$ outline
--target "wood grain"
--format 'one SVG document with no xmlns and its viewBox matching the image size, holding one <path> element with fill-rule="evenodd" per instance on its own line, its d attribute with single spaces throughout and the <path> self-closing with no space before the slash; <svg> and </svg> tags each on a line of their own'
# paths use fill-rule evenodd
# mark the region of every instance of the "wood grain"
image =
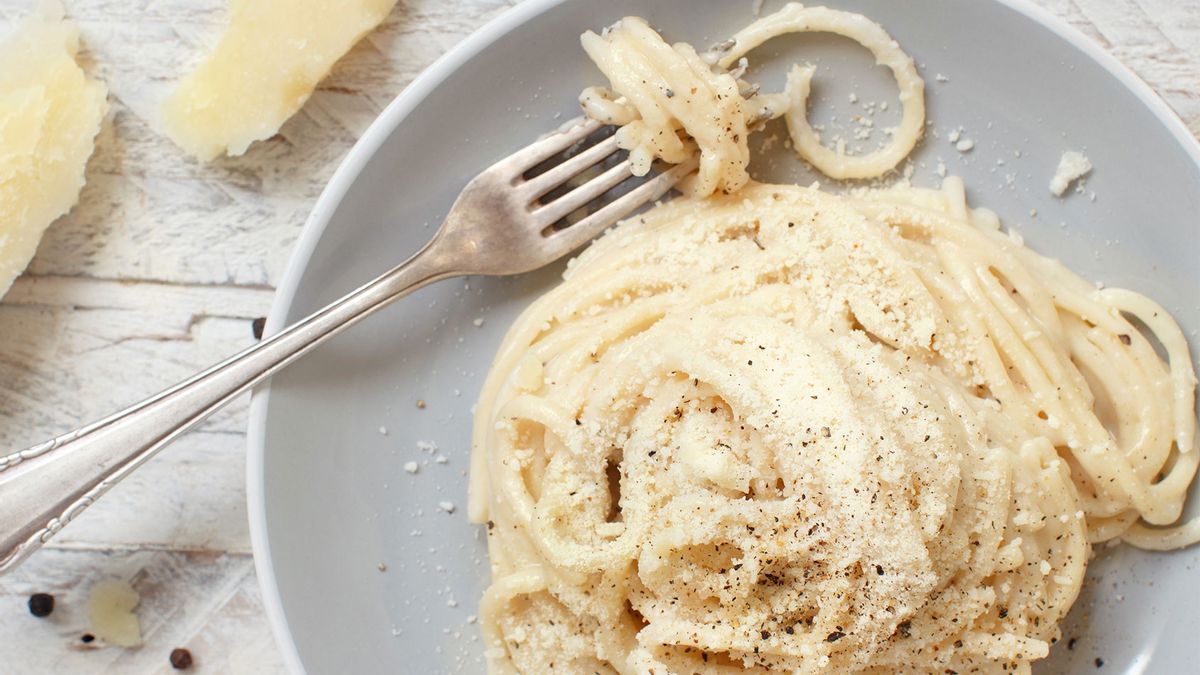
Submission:
<svg viewBox="0 0 1200 675">
<path fill-rule="evenodd" d="M 68 13 L 81 27 L 86 69 L 108 83 L 113 109 L 91 163 L 80 205 L 51 228 L 30 268 L 0 305 L 0 447 L 20 448 L 138 400 L 251 343 L 251 320 L 265 314 L 304 219 L 326 181 L 357 137 L 412 78 L 452 45 L 515 2 L 500 0 L 402 0 L 384 24 L 342 60 L 301 111 L 273 139 L 254 145 L 247 155 L 202 165 L 184 155 L 157 131 L 154 110 L 173 82 L 219 34 L 225 0 L 65 0 Z M 196 657 L 196 673 L 271 673 L 283 668 L 264 617 L 249 551 L 244 500 L 245 400 L 221 412 L 120 485 L 0 586 L 0 673 L 171 672 L 166 657 L 173 647 L 188 646 Z M 1200 0 L 1037 0 L 1042 5 L 1091 37 L 1140 75 L 1181 115 L 1193 133 L 1200 133 Z M 87 629 L 86 594 L 91 584 L 108 577 L 128 578 L 140 591 L 145 645 L 139 649 L 84 648 L 78 637 Z M 24 609 L 29 592 L 54 592 L 59 606 L 49 619 L 35 619 Z M 7 26 L 27 10 L 30 0 L 0 0 L 0 24 Z"/>
</svg>

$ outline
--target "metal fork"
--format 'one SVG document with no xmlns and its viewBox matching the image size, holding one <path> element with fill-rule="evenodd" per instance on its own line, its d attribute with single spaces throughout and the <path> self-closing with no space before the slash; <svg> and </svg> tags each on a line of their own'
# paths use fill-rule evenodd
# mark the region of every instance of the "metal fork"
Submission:
<svg viewBox="0 0 1200 675">
<path fill-rule="evenodd" d="M 465 275 L 509 275 L 532 271 L 565 255 L 647 202 L 658 198 L 697 166 L 695 160 L 671 167 L 566 228 L 554 228 L 565 217 L 590 204 L 631 177 L 628 158 L 574 188 L 567 182 L 610 157 L 619 149 L 611 136 L 527 180 L 525 175 L 597 132 L 603 125 L 580 118 L 489 167 L 466 185 L 431 241 L 408 260 L 337 301 L 234 356 L 181 383 L 109 417 L 30 448 L 0 458 L 0 574 L 16 566 L 108 490 L 181 434 L 236 397 L 325 341 L 393 301 L 438 280 Z M 540 200 L 558 188 L 566 193 L 543 204 Z"/>
</svg>

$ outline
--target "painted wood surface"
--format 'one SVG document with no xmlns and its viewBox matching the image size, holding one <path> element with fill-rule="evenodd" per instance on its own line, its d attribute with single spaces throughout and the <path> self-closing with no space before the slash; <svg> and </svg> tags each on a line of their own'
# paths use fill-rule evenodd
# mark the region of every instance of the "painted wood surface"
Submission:
<svg viewBox="0 0 1200 675">
<path fill-rule="evenodd" d="M 219 34 L 225 0 L 64 0 L 68 14 L 81 25 L 84 67 L 108 83 L 112 106 L 79 205 L 50 229 L 30 268 L 0 305 L 0 448 L 23 447 L 134 402 L 253 342 L 251 321 L 265 314 L 301 225 L 320 190 L 356 138 L 393 97 L 435 58 L 516 1 L 500 0 L 402 0 L 380 29 L 368 36 L 340 62 L 302 110 L 271 140 L 254 145 L 247 155 L 203 165 L 188 158 L 157 131 L 154 110 L 173 82 Z M 174 647 L 188 647 L 196 657 L 195 673 L 274 673 L 283 669 L 263 612 L 250 554 L 244 499 L 246 400 L 240 400 L 206 422 L 114 490 L 12 575 L 0 579 L 0 673 L 169 673 L 168 654 Z M 1200 134 L 1200 0 L 1036 0 L 1102 45 L 1142 77 Z M 84 645 L 87 589 L 98 580 L 128 578 L 144 597 L 139 610 L 146 642 L 136 650 Z M 49 619 L 34 619 L 25 608 L 30 592 L 55 593 L 58 607 Z M 7 28 L 34 3 L 30 0 L 0 0 L 0 26 Z"/>
</svg>

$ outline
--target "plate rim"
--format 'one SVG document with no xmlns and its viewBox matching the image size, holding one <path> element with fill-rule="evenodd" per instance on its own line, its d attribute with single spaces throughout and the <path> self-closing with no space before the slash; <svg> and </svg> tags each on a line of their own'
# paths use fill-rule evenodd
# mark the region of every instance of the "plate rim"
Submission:
<svg viewBox="0 0 1200 675">
<path fill-rule="evenodd" d="M 264 334 L 277 332 L 294 302 L 299 285 L 332 215 L 366 164 L 409 114 L 460 67 L 513 29 L 556 6 L 574 0 L 525 0 L 484 24 L 428 66 L 388 104 L 347 153 L 318 197 L 299 235 L 277 287 L 267 317 Z M 269 546 L 265 496 L 265 470 L 266 414 L 269 406 L 270 380 L 253 389 L 248 414 L 246 474 L 246 504 L 252 553 L 262 601 L 269 626 L 288 672 L 306 673 L 284 612 Z M 1200 142 L 1176 111 L 1138 74 L 1081 31 L 1031 0 L 992 0 L 1043 25 L 1107 71 L 1149 109 L 1198 167 L 1200 167 Z"/>
</svg>

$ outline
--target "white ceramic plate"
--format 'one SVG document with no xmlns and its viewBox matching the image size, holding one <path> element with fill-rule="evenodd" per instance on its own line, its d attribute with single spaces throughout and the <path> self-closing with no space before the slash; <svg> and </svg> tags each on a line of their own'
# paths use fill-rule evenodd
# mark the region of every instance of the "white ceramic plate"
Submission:
<svg viewBox="0 0 1200 675">
<path fill-rule="evenodd" d="M 481 645 L 472 618 L 488 574 L 483 536 L 463 515 L 472 403 L 500 338 L 520 308 L 558 279 L 557 268 L 520 278 L 455 280 L 426 289 L 356 327 L 274 379 L 253 401 L 248 482 L 252 536 L 268 613 L 289 664 L 312 673 L 481 672 Z M 922 1 L 830 0 L 832 6 L 863 12 L 882 23 L 917 60 L 928 82 L 931 128 L 914 157 L 914 183 L 935 185 L 938 160 L 965 179 L 972 202 L 994 208 L 1037 249 L 1059 257 L 1087 277 L 1144 291 L 1172 309 L 1193 340 L 1200 323 L 1200 149 L 1182 124 L 1146 86 L 1082 36 L 1021 0 Z M 407 256 L 427 240 L 462 185 L 483 167 L 577 112 L 577 92 L 601 78 L 580 50 L 577 35 L 628 14 L 644 15 L 670 38 L 708 46 L 751 20 L 751 2 L 528 0 L 464 42 L 422 75 L 386 110 L 355 147 L 317 204 L 278 293 L 268 326 L 277 327 L 311 312 Z M 1200 549 L 1155 556 L 1123 548 L 1105 552 L 1090 568 L 1090 582 L 1063 631 L 1075 648 L 1060 646 L 1038 672 L 1095 672 L 1095 658 L 1105 659 L 1105 672 L 1194 672 L 1195 636 L 1200 634 Z M 754 52 L 752 76 L 770 90 L 780 89 L 785 65 L 809 58 L 819 64 L 815 117 L 835 128 L 854 112 L 848 100 L 892 102 L 875 120 L 880 128 L 899 118 L 893 83 L 864 50 L 839 37 L 807 35 L 781 38 Z M 1054 200 L 1046 188 L 1061 152 L 1082 148 L 1097 166 L 1084 194 Z M 759 178 L 810 182 L 815 176 L 779 147 L 757 155 L 753 171 Z M 946 135 L 957 127 L 976 144 L 970 153 L 956 152 Z M 415 476 L 401 469 L 408 460 L 421 463 Z M 434 453 L 418 449 L 418 441 L 437 444 Z M 439 502 L 459 506 L 447 514 Z"/>
</svg>

